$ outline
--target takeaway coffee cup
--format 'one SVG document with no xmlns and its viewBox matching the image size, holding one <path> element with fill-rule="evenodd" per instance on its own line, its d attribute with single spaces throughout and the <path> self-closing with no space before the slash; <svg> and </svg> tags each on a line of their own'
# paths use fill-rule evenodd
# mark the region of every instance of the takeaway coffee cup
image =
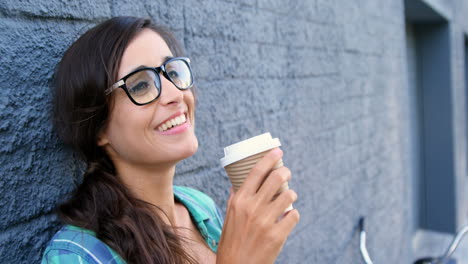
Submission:
<svg viewBox="0 0 468 264">
<path fill-rule="evenodd" d="M 224 148 L 224 152 L 225 156 L 221 159 L 221 164 L 224 168 L 231 182 L 235 192 L 238 190 L 251 170 L 260 159 L 271 149 L 281 146 L 281 144 L 278 138 L 272 138 L 271 133 L 265 133 L 231 145 Z M 275 197 L 285 190 L 289 189 L 287 181 L 280 188 L 275 195 Z M 283 161 L 279 160 L 273 169 L 279 168 L 283 166 Z M 292 204 L 285 210 L 288 211 L 293 209 Z"/>
</svg>

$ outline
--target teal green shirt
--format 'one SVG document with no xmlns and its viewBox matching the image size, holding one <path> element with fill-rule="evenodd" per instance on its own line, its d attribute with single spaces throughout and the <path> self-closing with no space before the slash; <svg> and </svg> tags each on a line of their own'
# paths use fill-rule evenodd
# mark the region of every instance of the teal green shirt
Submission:
<svg viewBox="0 0 468 264">
<path fill-rule="evenodd" d="M 43 255 L 42 264 L 50 263 L 57 264 L 62 264 L 66 263 L 75 264 L 99 264 L 103 263 L 124 264 L 125 262 L 118 254 L 103 242 L 96 237 L 94 232 L 76 226 L 66 225 L 56 233 L 49 243 Z M 223 218 L 218 208 L 212 199 L 204 193 L 191 188 L 179 186 L 174 186 L 174 194 L 176 201 L 180 202 L 186 207 L 199 231 L 209 247 L 216 253 L 223 225 Z"/>
</svg>

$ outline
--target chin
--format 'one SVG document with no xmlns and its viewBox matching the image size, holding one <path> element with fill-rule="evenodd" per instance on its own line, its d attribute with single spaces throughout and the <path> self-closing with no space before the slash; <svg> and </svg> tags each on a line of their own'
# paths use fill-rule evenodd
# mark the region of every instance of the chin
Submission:
<svg viewBox="0 0 468 264">
<path fill-rule="evenodd" d="M 179 161 L 190 157 L 194 155 L 197 151 L 198 149 L 198 141 L 196 137 L 194 137 L 194 139 L 188 144 L 184 145 L 184 147 L 182 150 L 178 151 L 179 155 Z"/>
<path fill-rule="evenodd" d="M 186 156 L 187 155 L 185 158 L 187 158 L 192 156 L 197 152 L 198 148 L 198 141 L 196 137 L 195 137 L 194 141 L 191 146 L 187 148 Z"/>
</svg>

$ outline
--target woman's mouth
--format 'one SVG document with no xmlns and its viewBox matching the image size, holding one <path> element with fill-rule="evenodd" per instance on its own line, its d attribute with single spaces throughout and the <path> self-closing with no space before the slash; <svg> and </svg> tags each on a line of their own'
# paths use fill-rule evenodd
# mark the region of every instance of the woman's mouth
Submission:
<svg viewBox="0 0 468 264">
<path fill-rule="evenodd" d="M 180 115 L 175 117 L 165 122 L 159 126 L 157 128 L 158 131 L 163 132 L 168 131 L 181 125 L 187 122 L 187 119 L 184 113 Z"/>
</svg>

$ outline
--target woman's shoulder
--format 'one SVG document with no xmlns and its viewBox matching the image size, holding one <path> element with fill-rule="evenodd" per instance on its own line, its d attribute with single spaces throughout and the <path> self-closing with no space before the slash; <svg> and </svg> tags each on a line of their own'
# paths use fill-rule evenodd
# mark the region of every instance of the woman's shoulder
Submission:
<svg viewBox="0 0 468 264">
<path fill-rule="evenodd" d="M 119 255 L 103 242 L 96 237 L 94 232 L 80 227 L 69 225 L 65 225 L 53 236 L 44 252 L 42 263 L 86 263 L 90 264 L 107 263 L 121 264 L 125 263 Z"/>
<path fill-rule="evenodd" d="M 174 197 L 187 208 L 202 236 L 210 248 L 215 252 L 217 251 L 217 247 L 220 239 L 224 220 L 218 206 L 216 204 L 211 197 L 201 191 L 188 187 L 178 186 L 174 186 Z"/>
<path fill-rule="evenodd" d="M 193 188 L 182 186 L 174 186 L 174 195 L 176 199 L 183 203 L 197 222 L 204 221 L 210 219 L 209 223 L 213 223 L 221 229 L 224 221 L 220 209 L 211 197 L 201 191 L 197 190 Z"/>
<path fill-rule="evenodd" d="M 209 205 L 214 204 L 214 202 L 212 198 L 203 192 L 190 187 L 173 185 L 174 193 L 174 194 L 178 199 L 180 195 L 181 196 L 185 198 L 186 197 L 190 197 L 202 203 L 211 204 Z"/>
<path fill-rule="evenodd" d="M 174 197 L 185 205 L 190 207 L 192 207 L 188 209 L 193 209 L 197 211 L 202 211 L 199 213 L 204 213 L 212 215 L 213 214 L 217 214 L 214 216 L 218 217 L 217 215 L 219 212 L 219 208 L 211 197 L 201 191 L 197 190 L 193 188 L 182 186 L 174 186 Z"/>
</svg>

